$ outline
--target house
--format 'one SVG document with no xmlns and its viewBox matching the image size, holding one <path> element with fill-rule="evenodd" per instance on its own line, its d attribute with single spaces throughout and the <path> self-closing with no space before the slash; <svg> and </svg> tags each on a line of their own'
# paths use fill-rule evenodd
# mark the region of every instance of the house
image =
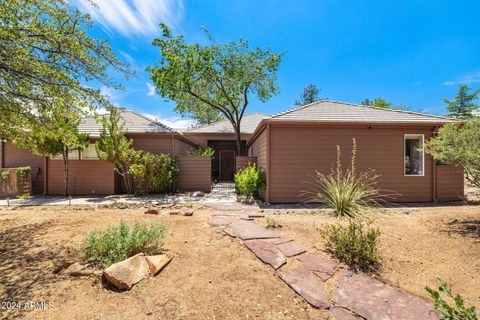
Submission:
<svg viewBox="0 0 480 320">
<path fill-rule="evenodd" d="M 182 132 L 183 135 L 203 148 L 209 147 L 215 150 L 214 157 L 212 161 L 212 177 L 214 181 L 233 181 L 233 177 L 236 170 L 236 159 L 238 155 L 235 136 L 231 123 L 227 120 L 222 120 L 209 125 L 191 129 Z M 269 117 L 261 113 L 251 113 L 243 116 L 240 127 L 243 150 L 246 150 L 246 143 L 252 136 L 255 130 L 263 119 Z"/>
<path fill-rule="evenodd" d="M 71 151 L 69 155 L 69 193 L 75 195 L 112 194 L 124 191 L 124 187 L 119 176 L 114 173 L 113 165 L 109 162 L 98 159 L 94 143 L 100 138 L 100 131 L 103 125 L 93 117 L 84 118 L 79 128 L 80 132 L 89 134 L 91 144 L 83 151 Z M 164 153 L 174 157 L 184 155 L 191 149 L 197 147 L 197 144 L 170 128 L 143 115 L 133 111 L 121 111 L 120 117 L 125 126 L 128 137 L 132 139 L 134 148 L 156 154 Z M 31 166 L 32 186 L 33 193 L 40 194 L 58 195 L 63 194 L 63 162 L 61 157 L 48 158 L 36 155 L 27 150 L 17 148 L 10 142 L 2 140 L 0 147 L 0 168 L 4 168 L 24 166 Z"/>
<path fill-rule="evenodd" d="M 329 174 L 336 161 L 336 145 L 340 146 L 343 166 L 347 166 L 351 156 L 352 138 L 356 138 L 357 148 L 357 170 L 374 169 L 379 176 L 377 187 L 390 194 L 396 194 L 391 198 L 391 202 L 429 202 L 439 200 L 457 200 L 463 196 L 463 172 L 452 166 L 437 165 L 431 156 L 425 153 L 424 142 L 431 137 L 439 127 L 454 120 L 445 117 L 428 115 L 412 112 L 365 106 L 335 101 L 321 100 L 314 103 L 295 108 L 272 116 L 261 121 L 247 144 L 249 155 L 257 157 L 257 165 L 266 172 L 267 186 L 262 196 L 265 201 L 273 203 L 294 203 L 302 201 L 302 193 L 309 190 L 315 170 Z"/>
</svg>

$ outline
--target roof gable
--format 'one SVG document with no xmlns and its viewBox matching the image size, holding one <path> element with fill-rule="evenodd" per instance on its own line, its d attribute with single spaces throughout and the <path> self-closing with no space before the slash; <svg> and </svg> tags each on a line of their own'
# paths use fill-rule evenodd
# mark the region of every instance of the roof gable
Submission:
<svg viewBox="0 0 480 320">
<path fill-rule="evenodd" d="M 274 115 L 268 120 L 271 121 L 328 122 L 363 123 L 433 123 L 441 123 L 454 122 L 455 120 L 447 117 L 423 114 L 415 112 L 368 106 L 336 101 L 325 100 L 321 100 L 313 103 L 295 108 Z"/>
<path fill-rule="evenodd" d="M 228 120 L 222 120 L 212 124 L 184 131 L 185 134 L 192 133 L 234 133 L 232 125 Z M 270 116 L 260 113 L 251 113 L 253 114 L 244 115 L 242 119 L 240 128 L 242 133 L 250 134 L 254 132 L 257 127 L 262 120 Z"/>
</svg>

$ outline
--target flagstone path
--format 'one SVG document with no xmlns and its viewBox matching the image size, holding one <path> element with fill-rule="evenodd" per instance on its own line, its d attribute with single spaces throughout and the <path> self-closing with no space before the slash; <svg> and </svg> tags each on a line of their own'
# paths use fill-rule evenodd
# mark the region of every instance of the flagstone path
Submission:
<svg viewBox="0 0 480 320">
<path fill-rule="evenodd" d="M 306 251 L 304 247 L 293 239 L 282 237 L 259 226 L 250 220 L 264 215 L 250 212 L 246 213 L 240 211 L 236 214 L 231 212 L 212 216 L 209 223 L 215 231 L 241 239 L 241 243 L 262 261 L 271 266 L 276 270 L 275 274 L 313 306 L 320 309 L 328 310 L 332 318 L 338 320 L 356 320 L 360 319 L 383 320 L 435 320 L 439 318 L 433 308 L 433 304 L 421 298 L 376 280 L 365 274 L 342 270 L 338 266 L 334 261 Z M 326 283 L 332 288 L 329 293 Z"/>
</svg>

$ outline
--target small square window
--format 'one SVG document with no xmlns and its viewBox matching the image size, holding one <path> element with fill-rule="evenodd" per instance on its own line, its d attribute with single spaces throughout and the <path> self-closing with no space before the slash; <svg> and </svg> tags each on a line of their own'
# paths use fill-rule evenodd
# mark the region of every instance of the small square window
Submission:
<svg viewBox="0 0 480 320">
<path fill-rule="evenodd" d="M 404 176 L 424 176 L 424 134 L 406 134 L 404 137 Z"/>
</svg>

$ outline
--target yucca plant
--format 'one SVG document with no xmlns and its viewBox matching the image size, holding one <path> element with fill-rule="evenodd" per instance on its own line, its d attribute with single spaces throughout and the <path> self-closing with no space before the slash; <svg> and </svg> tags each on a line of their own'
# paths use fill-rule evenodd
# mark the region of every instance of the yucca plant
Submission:
<svg viewBox="0 0 480 320">
<path fill-rule="evenodd" d="M 310 191 L 304 192 L 306 202 L 320 203 L 324 204 L 327 208 L 331 208 L 338 217 L 348 217 L 352 218 L 359 215 L 369 208 L 378 204 L 380 197 L 380 190 L 376 188 L 376 183 L 379 176 L 375 171 L 371 169 L 364 171 L 358 172 L 356 168 L 356 156 L 357 152 L 356 139 L 353 138 L 352 156 L 350 168 L 343 170 L 341 163 L 341 149 L 337 144 L 337 151 L 336 168 L 332 170 L 329 174 L 326 174 L 316 171 L 313 177 L 312 187 Z"/>
</svg>

